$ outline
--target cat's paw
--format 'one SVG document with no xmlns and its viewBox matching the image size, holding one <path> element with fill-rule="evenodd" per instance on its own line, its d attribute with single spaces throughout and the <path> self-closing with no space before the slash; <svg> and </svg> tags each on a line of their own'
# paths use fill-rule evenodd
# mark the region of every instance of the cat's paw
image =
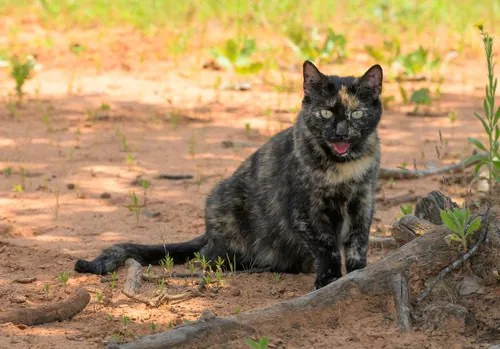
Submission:
<svg viewBox="0 0 500 349">
<path fill-rule="evenodd" d="M 317 290 L 327 285 L 332 282 L 336 281 L 339 278 L 331 277 L 318 277 L 315 282 L 315 290 Z"/>
</svg>

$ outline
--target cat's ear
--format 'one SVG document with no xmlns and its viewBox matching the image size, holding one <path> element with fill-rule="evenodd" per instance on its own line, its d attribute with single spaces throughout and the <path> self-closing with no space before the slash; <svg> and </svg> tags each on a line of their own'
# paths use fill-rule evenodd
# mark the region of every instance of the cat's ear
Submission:
<svg viewBox="0 0 500 349">
<path fill-rule="evenodd" d="M 303 86 L 305 95 L 309 94 L 312 90 L 317 90 L 326 79 L 326 78 L 311 61 L 306 60 L 303 65 Z"/>
<path fill-rule="evenodd" d="M 366 73 L 359 79 L 359 86 L 364 89 L 372 91 L 375 98 L 379 96 L 382 90 L 383 71 L 381 66 L 377 64 L 368 69 Z"/>
</svg>

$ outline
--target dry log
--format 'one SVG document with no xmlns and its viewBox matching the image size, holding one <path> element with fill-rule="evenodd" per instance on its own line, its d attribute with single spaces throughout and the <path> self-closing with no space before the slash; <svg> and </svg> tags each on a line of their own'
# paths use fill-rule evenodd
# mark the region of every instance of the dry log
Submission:
<svg viewBox="0 0 500 349">
<path fill-rule="evenodd" d="M 11 310 L 4 313 L 0 314 L 0 324 L 10 322 L 14 324 L 22 324 L 30 326 L 59 321 L 69 320 L 84 309 L 90 300 L 90 295 L 85 289 L 79 288 L 65 300 L 46 305 L 34 307 Z"/>
<path fill-rule="evenodd" d="M 399 245 L 397 241 L 392 237 L 376 236 L 370 236 L 369 239 L 369 247 L 372 248 L 395 248 L 399 247 Z"/>
<path fill-rule="evenodd" d="M 404 203 L 413 202 L 415 202 L 420 199 L 421 196 L 410 192 L 404 194 L 398 195 L 391 197 L 379 197 L 376 201 L 380 203 L 385 207 L 390 207 L 400 205 Z"/>
<path fill-rule="evenodd" d="M 167 332 L 141 338 L 134 342 L 120 345 L 112 345 L 108 348 L 135 349 L 178 348 L 205 348 L 207 343 L 224 343 L 258 333 L 265 335 L 265 328 L 272 328 L 274 332 L 288 332 L 292 325 L 307 327 L 319 326 L 329 319 L 338 317 L 338 307 L 343 303 L 355 298 L 357 303 L 368 297 L 372 300 L 378 298 L 385 300 L 394 288 L 394 274 L 408 275 L 408 294 L 417 294 L 423 289 L 424 281 L 437 273 L 456 259 L 457 252 L 450 248 L 444 238 L 448 232 L 445 228 L 432 225 L 432 230 L 394 251 L 382 260 L 361 270 L 352 272 L 321 289 L 292 300 L 285 301 L 263 309 L 226 317 L 220 317 L 207 321 L 200 321 L 179 327 Z M 400 304 L 403 309 L 408 303 L 405 299 L 405 291 L 401 291 Z M 401 315 L 406 317 L 404 310 Z"/>
</svg>

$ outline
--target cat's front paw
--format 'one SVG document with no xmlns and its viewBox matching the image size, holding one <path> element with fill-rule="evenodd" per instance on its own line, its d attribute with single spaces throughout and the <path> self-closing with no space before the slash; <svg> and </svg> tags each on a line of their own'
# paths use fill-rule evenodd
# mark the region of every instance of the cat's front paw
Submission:
<svg viewBox="0 0 500 349">
<path fill-rule="evenodd" d="M 328 277 L 322 276 L 324 277 L 317 277 L 315 283 L 315 290 L 317 290 L 327 285 L 332 282 L 336 281 L 338 279 L 334 277 Z"/>
</svg>

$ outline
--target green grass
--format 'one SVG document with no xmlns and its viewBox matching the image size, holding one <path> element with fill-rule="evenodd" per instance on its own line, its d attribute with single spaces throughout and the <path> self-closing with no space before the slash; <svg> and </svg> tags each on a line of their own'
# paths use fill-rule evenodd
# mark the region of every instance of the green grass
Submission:
<svg viewBox="0 0 500 349">
<path fill-rule="evenodd" d="M 153 34 L 155 28 L 167 27 L 173 29 L 190 25 L 205 28 L 216 23 L 224 27 L 236 28 L 236 35 L 247 35 L 263 25 L 283 34 L 292 27 L 299 24 L 326 29 L 331 27 L 337 31 L 336 25 L 340 24 L 345 29 L 356 29 L 362 22 L 371 25 L 383 36 L 389 35 L 395 27 L 402 29 L 401 34 L 429 32 L 438 27 L 442 27 L 451 33 L 459 33 L 459 40 L 473 39 L 472 25 L 481 20 L 494 33 L 495 24 L 499 24 L 500 2 L 496 0 L 486 0 L 482 1 L 468 0 L 461 1 L 460 6 L 453 2 L 442 0 L 366 0 L 344 1 L 310 0 L 284 0 L 280 1 L 252 0 L 186 0 L 182 1 L 174 0 L 60 0 L 56 1 L 42 0 L 2 0 L 0 4 L 0 15 L 19 15 L 19 19 L 27 11 L 36 15 L 47 25 L 61 25 L 68 28 L 75 26 L 88 27 L 95 25 L 111 27 L 119 25 L 130 25 Z M 443 37 L 435 37 L 436 42 L 442 41 Z M 447 36 L 446 40 L 453 39 Z"/>
</svg>

